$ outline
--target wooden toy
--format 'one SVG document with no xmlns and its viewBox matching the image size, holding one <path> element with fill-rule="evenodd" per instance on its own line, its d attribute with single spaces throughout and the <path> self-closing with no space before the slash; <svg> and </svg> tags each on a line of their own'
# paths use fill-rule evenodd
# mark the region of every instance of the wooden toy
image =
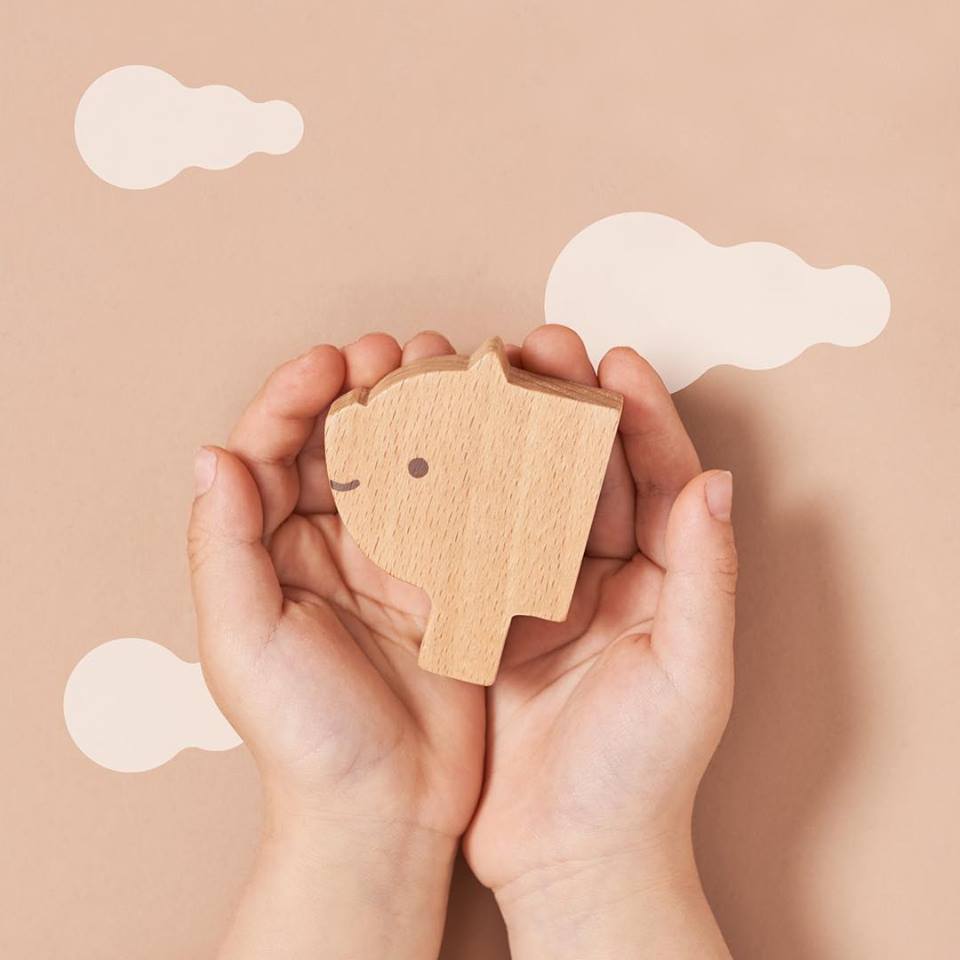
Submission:
<svg viewBox="0 0 960 960">
<path fill-rule="evenodd" d="M 494 681 L 512 616 L 523 614 L 559 621 L 566 618 L 620 416 L 622 398 L 613 392 L 540 376 L 509 366 L 501 341 L 493 338 L 472 355 L 431 358 L 395 370 L 370 389 L 357 389 L 335 401 L 328 414 L 325 429 L 326 462 L 337 508 L 345 526 L 363 552 L 385 572 L 426 590 L 433 605 L 418 657 L 421 668 L 485 686 Z"/>
</svg>

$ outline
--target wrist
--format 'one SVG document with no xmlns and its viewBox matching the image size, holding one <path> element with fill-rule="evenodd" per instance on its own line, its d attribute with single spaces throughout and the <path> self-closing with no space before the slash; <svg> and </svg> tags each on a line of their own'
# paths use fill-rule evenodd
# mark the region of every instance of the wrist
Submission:
<svg viewBox="0 0 960 960">
<path fill-rule="evenodd" d="M 730 958 L 704 895 L 688 834 L 658 839 L 655 843 L 629 845 L 616 852 L 542 866 L 523 875 L 494 891 L 509 933 L 512 955 L 518 960 L 605 960 L 629 955 L 637 958 L 670 956 L 672 960 Z"/>
<path fill-rule="evenodd" d="M 390 957 L 399 960 L 433 960 L 439 951 L 457 839 L 413 823 L 375 820 L 364 816 L 333 816 L 297 806 L 276 806 L 268 796 L 262 839 L 253 874 L 221 953 L 222 960 L 274 956 L 291 960 L 322 955 L 330 960 Z"/>
<path fill-rule="evenodd" d="M 364 864 L 371 870 L 382 864 L 393 869 L 406 864 L 440 867 L 453 861 L 460 842 L 459 836 L 443 832 L 392 811 L 374 814 L 365 812 L 360 805 L 319 803 L 268 785 L 264 792 L 264 818 L 262 847 L 280 856 L 298 859 L 307 867 L 323 868 L 323 864 L 344 861 L 354 864 Z"/>
<path fill-rule="evenodd" d="M 345 906 L 356 914 L 368 909 L 385 910 L 395 916 L 444 910 L 454 861 L 459 843 L 458 839 L 411 822 L 374 819 L 364 816 L 319 816 L 314 813 L 278 812 L 267 809 L 257 865 L 294 876 L 305 889 L 315 888 L 326 896 L 332 889 L 340 892 Z"/>
</svg>

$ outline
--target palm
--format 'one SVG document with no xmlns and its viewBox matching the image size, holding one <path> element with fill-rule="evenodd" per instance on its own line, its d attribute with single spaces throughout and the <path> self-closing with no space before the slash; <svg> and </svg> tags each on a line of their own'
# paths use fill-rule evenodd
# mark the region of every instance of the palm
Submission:
<svg viewBox="0 0 960 960">
<path fill-rule="evenodd" d="M 578 858 L 580 843 L 596 852 L 596 833 L 608 822 L 619 820 L 625 802 L 650 808 L 643 793 L 656 797 L 660 791 L 647 772 L 664 768 L 670 758 L 662 755 L 662 744 L 676 742 L 663 734 L 676 696 L 648 640 L 657 604 L 662 571 L 640 555 L 632 562 L 586 559 L 574 600 L 575 618 L 561 625 L 519 620 L 507 644 L 511 652 L 491 693 L 489 733 L 494 748 L 484 796 L 467 839 L 471 863 L 484 881 L 497 888 L 514 877 L 556 859 Z M 516 837 L 538 838 L 536 842 L 517 845 Z M 622 735 L 625 726 L 635 732 L 628 742 Z"/>
<path fill-rule="evenodd" d="M 306 723 L 289 745 L 309 766 L 318 765 L 324 776 L 342 778 L 351 770 L 386 770 L 385 795 L 398 803 L 397 816 L 407 816 L 412 809 L 426 827 L 458 834 L 474 809 L 479 772 L 478 747 L 483 735 L 484 709 L 482 689 L 425 673 L 415 665 L 430 603 L 422 591 L 387 576 L 360 553 L 335 513 L 290 517 L 274 536 L 271 553 L 283 561 L 276 565 L 289 605 L 280 630 L 280 640 L 300 649 L 282 653 L 278 667 L 289 674 L 278 683 L 288 704 L 294 691 L 301 693 L 296 710 Z M 383 810 L 383 797 L 377 797 L 377 808 Z"/>
</svg>

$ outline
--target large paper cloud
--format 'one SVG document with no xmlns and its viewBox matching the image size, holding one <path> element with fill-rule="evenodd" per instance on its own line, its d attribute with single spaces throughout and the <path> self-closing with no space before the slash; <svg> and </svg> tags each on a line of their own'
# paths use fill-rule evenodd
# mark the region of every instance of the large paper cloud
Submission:
<svg viewBox="0 0 960 960">
<path fill-rule="evenodd" d="M 864 344 L 880 334 L 890 314 L 890 295 L 880 278 L 865 267 L 848 265 L 822 269 L 811 266 L 792 251 L 770 242 L 749 242 L 727 247 L 715 246 L 686 224 L 664 215 L 634 211 L 604 218 L 583 229 L 562 249 L 549 275 L 545 297 L 546 322 L 567 324 L 580 332 L 595 362 L 615 344 L 633 345 L 654 365 L 672 392 L 684 387 L 714 365 L 730 364 L 753 369 L 772 368 L 793 359 L 809 346 L 821 342 L 850 346 Z"/>
<path fill-rule="evenodd" d="M 129 65 L 116 68 L 97 78 L 82 95 L 75 114 L 75 141 L 84 161 L 96 175 L 110 184 L 127 189 L 145 189 L 165 183 L 189 166 L 220 170 L 236 165 L 252 153 L 283 154 L 295 148 L 303 134 L 303 120 L 298 110 L 290 103 L 278 100 L 255 103 L 230 86 L 216 85 L 188 88 L 171 75 L 153 66 Z"/>
<path fill-rule="evenodd" d="M 139 638 L 121 638 L 104 643 L 87 653 L 76 665 L 69 678 L 64 692 L 63 711 L 68 731 L 79 749 L 97 764 L 119 772 L 138 772 L 156 768 L 187 747 L 218 751 L 236 747 L 241 741 L 215 704 L 205 684 L 199 663 L 187 663 L 159 644 Z"/>
</svg>

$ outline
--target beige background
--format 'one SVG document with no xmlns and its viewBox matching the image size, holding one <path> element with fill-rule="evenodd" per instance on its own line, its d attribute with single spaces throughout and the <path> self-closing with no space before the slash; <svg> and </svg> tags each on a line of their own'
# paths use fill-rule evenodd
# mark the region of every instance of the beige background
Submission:
<svg viewBox="0 0 960 960">
<path fill-rule="evenodd" d="M 146 775 L 116 775 L 92 765 L 67 739 L 60 704 L 65 678 L 82 653 L 113 636 L 145 636 L 193 659 L 195 646 L 182 545 L 193 447 L 222 436 L 270 366 L 315 341 L 346 341 L 373 327 L 406 336 L 423 326 L 444 328 L 463 350 L 491 331 L 515 338 L 541 320 L 544 282 L 556 253 L 579 228 L 608 213 L 641 208 L 673 214 L 720 244 L 761 238 L 785 244 L 815 264 L 860 262 L 882 275 L 894 298 L 891 324 L 877 341 L 858 350 L 819 346 L 774 372 L 714 369 L 677 397 L 706 464 L 734 469 L 743 567 L 735 715 L 697 804 L 698 850 L 707 890 L 738 958 L 954 958 L 960 943 L 957 588 L 960 241 L 958 12 L 952 0 L 910 2 L 561 3 L 67 2 L 5 0 L 2 30 L 0 394 L 2 642 L 0 646 L 0 956 L 34 959 L 208 958 L 252 856 L 258 821 L 257 780 L 247 752 L 189 753 Z M 307 124 L 302 144 L 287 157 L 256 156 L 225 172 L 188 171 L 160 189 L 128 193 L 97 180 L 81 162 L 72 139 L 73 108 L 88 82 L 121 63 L 157 64 L 191 85 L 225 81 L 255 99 L 288 98 Z M 455 887 L 446 958 L 503 958 L 507 953 L 492 903 L 462 872 Z"/>
</svg>

